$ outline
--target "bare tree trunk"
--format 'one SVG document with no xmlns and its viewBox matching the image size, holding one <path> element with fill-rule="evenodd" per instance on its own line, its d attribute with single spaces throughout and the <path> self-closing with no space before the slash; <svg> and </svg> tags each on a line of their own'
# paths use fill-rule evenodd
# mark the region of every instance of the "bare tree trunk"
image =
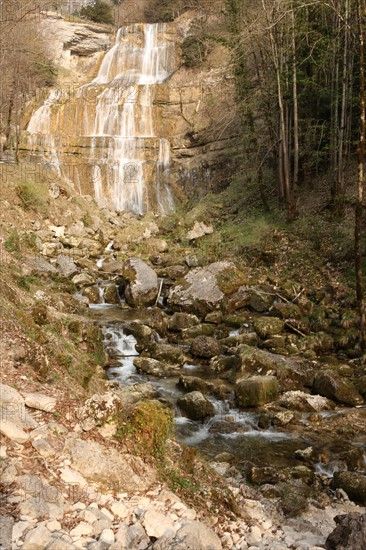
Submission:
<svg viewBox="0 0 366 550">
<path fill-rule="evenodd" d="M 292 2 L 291 18 L 292 22 L 292 31 L 291 35 L 292 43 L 292 58 L 293 86 L 293 101 L 294 105 L 293 109 L 294 111 L 293 115 L 294 133 L 294 165 L 293 170 L 292 193 L 292 218 L 294 219 L 297 214 L 297 198 L 298 186 L 299 164 L 299 131 L 298 104 L 297 81 L 297 65 L 296 48 L 295 25 L 295 19 L 294 6 Z"/>
<path fill-rule="evenodd" d="M 356 0 L 357 17 L 358 27 L 358 37 L 360 56 L 360 133 L 358 151 L 358 191 L 355 215 L 355 258 L 356 280 L 356 290 L 360 321 L 361 341 L 362 352 L 366 350 L 366 312 L 363 281 L 362 256 L 362 227 L 364 204 L 364 197 L 365 193 L 364 186 L 365 137 L 365 65 L 363 26 L 363 12 L 365 7 L 363 0 Z"/>
<path fill-rule="evenodd" d="M 336 213 L 342 215 L 344 210 L 345 180 L 345 133 L 347 122 L 347 104 L 349 69 L 348 63 L 349 61 L 349 38 L 350 34 L 349 29 L 350 15 L 349 11 L 350 5 L 350 0 L 345 0 L 345 13 L 344 17 L 345 21 L 344 39 L 343 58 L 342 87 L 342 92 L 341 111 L 339 132 L 338 153 L 338 158 L 337 177 L 335 199 L 335 209 Z"/>
</svg>

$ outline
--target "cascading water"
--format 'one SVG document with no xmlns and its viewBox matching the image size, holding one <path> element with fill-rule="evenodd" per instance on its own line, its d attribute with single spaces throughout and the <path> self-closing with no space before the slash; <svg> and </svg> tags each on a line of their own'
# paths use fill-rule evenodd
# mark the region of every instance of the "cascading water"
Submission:
<svg viewBox="0 0 366 550">
<path fill-rule="evenodd" d="M 119 211 L 130 210 L 142 213 L 151 208 L 166 213 L 175 207 L 169 186 L 170 146 L 166 127 L 159 120 L 159 115 L 154 105 L 155 88 L 166 81 L 174 70 L 175 50 L 173 41 L 167 37 L 167 26 L 163 24 L 136 24 L 118 30 L 114 45 L 105 55 L 97 75 L 91 82 L 78 88 L 73 96 L 52 92 L 44 105 L 33 114 L 27 128 L 29 134 L 28 145 L 34 153 L 38 152 L 56 168 L 59 174 L 69 179 L 80 192 L 86 181 L 93 181 L 92 192 L 97 200 L 108 199 Z M 75 150 L 78 146 L 88 153 L 84 165 L 75 162 Z M 66 168 L 68 160 L 72 166 L 72 170 Z M 59 143 L 54 142 L 57 134 Z"/>
</svg>

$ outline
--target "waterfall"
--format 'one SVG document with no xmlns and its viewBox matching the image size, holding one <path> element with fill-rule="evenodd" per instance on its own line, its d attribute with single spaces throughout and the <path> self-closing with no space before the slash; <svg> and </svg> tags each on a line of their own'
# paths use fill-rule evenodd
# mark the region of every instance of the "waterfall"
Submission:
<svg viewBox="0 0 366 550">
<path fill-rule="evenodd" d="M 41 153 L 43 159 L 51 159 L 50 164 L 63 176 L 68 178 L 77 190 L 84 189 L 94 195 L 97 201 L 107 198 L 119 211 L 131 210 L 142 213 L 151 208 L 164 213 L 174 209 L 174 203 L 169 184 L 170 149 L 168 128 L 159 119 L 159 113 L 154 103 L 156 88 L 167 80 L 174 70 L 175 56 L 174 42 L 167 39 L 167 24 L 136 24 L 118 29 L 113 47 L 105 54 L 96 77 L 90 82 L 78 88 L 75 94 L 51 93 L 44 105 L 34 112 L 28 125 L 28 146 L 34 153 Z M 81 154 L 84 164 L 75 162 L 75 153 Z M 73 170 L 66 169 L 69 162 Z M 54 142 L 57 134 L 59 143 Z"/>
</svg>

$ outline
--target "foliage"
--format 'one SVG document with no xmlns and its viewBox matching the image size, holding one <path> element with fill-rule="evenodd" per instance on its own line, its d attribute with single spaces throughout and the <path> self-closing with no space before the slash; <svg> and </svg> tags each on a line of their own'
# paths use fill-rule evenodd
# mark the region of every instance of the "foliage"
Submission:
<svg viewBox="0 0 366 550">
<path fill-rule="evenodd" d="M 105 2 L 101 0 L 97 0 L 93 3 L 82 7 L 80 11 L 80 17 L 99 23 L 113 24 L 114 20 L 111 6 Z"/>
<path fill-rule="evenodd" d="M 30 210 L 38 211 L 44 213 L 47 207 L 48 189 L 46 184 L 40 181 L 28 180 L 24 180 L 19 182 L 16 188 L 16 192 L 18 196 L 21 200 L 25 209 Z"/>
</svg>

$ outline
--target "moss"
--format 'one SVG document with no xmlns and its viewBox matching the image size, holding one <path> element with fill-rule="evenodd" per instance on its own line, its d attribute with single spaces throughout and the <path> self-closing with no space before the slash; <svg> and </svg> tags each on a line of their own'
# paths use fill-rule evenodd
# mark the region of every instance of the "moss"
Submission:
<svg viewBox="0 0 366 550">
<path fill-rule="evenodd" d="M 166 453 L 167 440 L 173 431 L 174 419 L 172 411 L 158 402 L 154 401 L 147 401 L 136 406 L 127 422 L 122 416 L 119 420 L 118 436 L 125 438 L 126 442 L 131 446 L 134 452 L 143 457 L 154 457 L 164 461 Z"/>
<path fill-rule="evenodd" d="M 244 285 L 248 284 L 248 278 L 241 272 L 236 268 L 231 268 L 220 272 L 216 277 L 217 283 L 220 289 L 224 294 L 228 295 L 232 294 L 240 287 Z"/>
</svg>

